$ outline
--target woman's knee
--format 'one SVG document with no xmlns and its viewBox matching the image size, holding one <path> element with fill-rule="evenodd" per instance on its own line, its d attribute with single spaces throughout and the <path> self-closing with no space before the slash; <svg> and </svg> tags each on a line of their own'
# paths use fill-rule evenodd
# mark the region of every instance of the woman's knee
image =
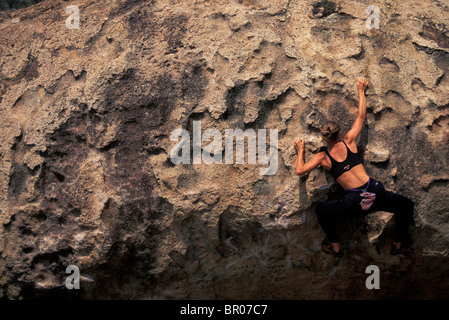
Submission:
<svg viewBox="0 0 449 320">
<path fill-rule="evenodd" d="M 320 212 L 320 213 L 329 211 L 329 209 L 331 206 L 329 202 L 324 202 L 317 204 L 315 208 L 315 212 Z"/>
<path fill-rule="evenodd" d="M 318 204 L 315 208 L 315 212 L 318 219 L 321 220 L 328 219 L 332 217 L 332 213 L 333 209 L 332 210 L 332 205 L 326 202 Z"/>
<path fill-rule="evenodd" d="M 315 213 L 318 219 L 321 219 L 325 217 L 326 215 L 326 211 L 324 203 L 319 203 L 315 208 Z"/>
<path fill-rule="evenodd" d="M 414 216 L 414 210 L 415 204 L 411 199 L 407 198 L 406 204 L 407 220 L 409 225 L 415 225 Z"/>
<path fill-rule="evenodd" d="M 411 210 L 412 212 L 414 210 L 415 204 L 411 199 L 408 199 Z"/>
<path fill-rule="evenodd" d="M 321 203 L 319 204 L 315 207 L 315 213 L 318 217 L 319 216 L 322 214 L 323 210 L 322 206 L 324 205 Z"/>
<path fill-rule="evenodd" d="M 380 211 L 386 211 L 396 213 L 412 213 L 415 205 L 413 201 L 407 197 L 387 190 L 385 199 L 383 199 L 381 206 Z"/>
<path fill-rule="evenodd" d="M 396 221 L 397 222 L 405 226 L 406 225 L 414 225 L 414 206 L 415 206 L 414 202 L 410 199 L 404 196 L 400 196 L 395 206 L 396 208 L 393 212 L 395 213 L 395 217 Z"/>
<path fill-rule="evenodd" d="M 405 210 L 403 211 L 406 211 L 410 213 L 413 213 L 415 204 L 414 203 L 412 200 L 406 197 L 403 197 L 403 205 Z"/>
</svg>

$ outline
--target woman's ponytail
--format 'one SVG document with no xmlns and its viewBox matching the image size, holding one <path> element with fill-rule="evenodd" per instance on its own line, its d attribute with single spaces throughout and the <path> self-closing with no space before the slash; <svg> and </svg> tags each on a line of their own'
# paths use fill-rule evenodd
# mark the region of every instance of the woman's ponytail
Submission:
<svg viewBox="0 0 449 320">
<path fill-rule="evenodd" d="M 340 131 L 340 127 L 337 122 L 331 121 L 326 121 L 328 122 L 324 123 L 321 129 L 322 138 L 328 142 L 331 142 L 336 140 Z"/>
</svg>

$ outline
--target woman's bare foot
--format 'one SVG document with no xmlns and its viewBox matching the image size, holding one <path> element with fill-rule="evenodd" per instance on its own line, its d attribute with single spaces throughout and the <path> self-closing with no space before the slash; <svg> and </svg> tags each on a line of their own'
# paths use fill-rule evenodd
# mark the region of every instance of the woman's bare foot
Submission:
<svg viewBox="0 0 449 320">
<path fill-rule="evenodd" d="M 396 255 L 400 254 L 409 255 L 410 253 L 410 248 L 405 248 L 401 247 L 401 242 L 393 242 L 393 245 L 390 251 L 391 256 L 392 255 Z"/>
<path fill-rule="evenodd" d="M 322 242 L 322 248 L 323 252 L 328 253 L 326 254 L 331 254 L 338 257 L 342 257 L 343 256 L 343 252 L 341 249 L 340 244 L 339 242 L 333 243 L 331 243 L 325 240 L 325 241 Z"/>
</svg>

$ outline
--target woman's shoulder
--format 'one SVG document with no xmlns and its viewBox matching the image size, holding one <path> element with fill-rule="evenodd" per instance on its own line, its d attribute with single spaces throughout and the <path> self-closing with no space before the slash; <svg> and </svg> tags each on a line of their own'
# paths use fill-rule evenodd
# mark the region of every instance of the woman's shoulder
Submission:
<svg viewBox="0 0 449 320">
<path fill-rule="evenodd" d="M 325 153 L 326 152 L 328 148 L 325 146 L 321 146 L 320 148 L 319 146 L 317 153 Z"/>
<path fill-rule="evenodd" d="M 358 153 L 357 145 L 355 141 L 356 140 L 350 140 L 345 137 L 343 140 L 343 141 L 349 149 L 350 151 L 354 153 Z"/>
</svg>

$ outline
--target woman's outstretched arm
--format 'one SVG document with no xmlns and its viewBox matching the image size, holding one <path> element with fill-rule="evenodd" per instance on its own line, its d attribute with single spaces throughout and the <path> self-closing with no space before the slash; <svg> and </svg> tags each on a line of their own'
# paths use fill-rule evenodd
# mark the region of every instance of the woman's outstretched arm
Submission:
<svg viewBox="0 0 449 320">
<path fill-rule="evenodd" d="M 303 175 L 309 172 L 314 169 L 319 165 L 321 164 L 324 158 L 324 152 L 321 152 L 315 155 L 311 160 L 306 163 L 304 163 L 304 148 L 305 144 L 304 140 L 298 138 L 294 141 L 298 154 L 297 153 L 296 165 L 296 169 L 295 171 L 297 175 Z"/>
<path fill-rule="evenodd" d="M 367 80 L 363 78 L 358 80 L 357 86 L 359 99 L 358 115 L 350 131 L 346 134 L 344 139 L 347 143 L 351 143 L 356 140 L 360 133 L 363 127 L 366 117 L 366 103 L 365 90 L 368 84 Z"/>
</svg>

